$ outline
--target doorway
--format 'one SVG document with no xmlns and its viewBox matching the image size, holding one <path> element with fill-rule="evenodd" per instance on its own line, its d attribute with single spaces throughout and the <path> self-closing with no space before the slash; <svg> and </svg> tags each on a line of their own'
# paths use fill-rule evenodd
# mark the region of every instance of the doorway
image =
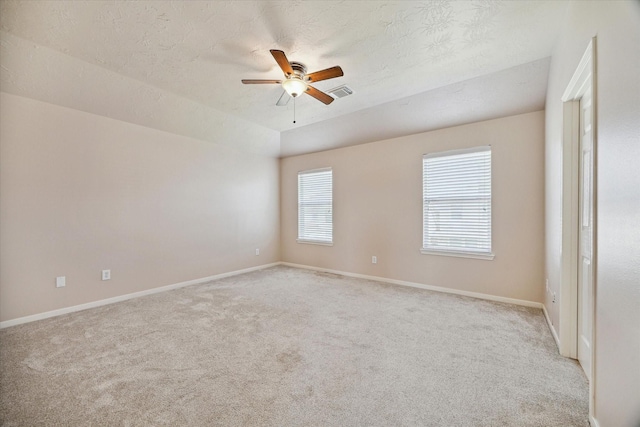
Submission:
<svg viewBox="0 0 640 427">
<path fill-rule="evenodd" d="M 579 150 L 580 154 L 579 175 L 579 187 L 578 276 L 577 292 L 578 306 L 578 338 L 577 353 L 578 359 L 589 381 L 591 380 L 593 320 L 593 215 L 593 130 L 592 84 L 590 80 L 586 82 L 586 89 L 579 101 L 580 116 L 579 135 Z"/>
<path fill-rule="evenodd" d="M 596 187 L 596 98 L 595 37 L 589 44 L 576 70 L 563 95 L 563 188 L 562 239 L 562 279 L 560 293 L 560 351 L 562 355 L 578 359 L 589 382 L 589 396 L 590 418 L 594 417 L 595 350 L 596 340 L 595 318 L 596 268 Z"/>
</svg>

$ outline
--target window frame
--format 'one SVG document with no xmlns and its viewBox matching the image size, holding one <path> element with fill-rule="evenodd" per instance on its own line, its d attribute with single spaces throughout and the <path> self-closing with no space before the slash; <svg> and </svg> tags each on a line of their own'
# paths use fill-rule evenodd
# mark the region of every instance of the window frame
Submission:
<svg viewBox="0 0 640 427">
<path fill-rule="evenodd" d="M 297 228 L 298 228 L 296 242 L 303 244 L 308 244 L 326 246 L 333 246 L 333 171 L 332 167 L 323 167 L 314 169 L 299 171 L 297 174 Z M 331 241 L 321 240 L 317 240 L 310 238 L 307 236 L 301 238 L 301 206 L 304 206 L 300 199 L 301 189 L 301 177 L 305 175 L 321 173 L 324 172 L 330 172 L 331 180 L 331 234 Z"/>
<path fill-rule="evenodd" d="M 451 150 L 427 153 L 422 156 L 422 205 L 423 209 L 422 214 L 422 246 L 420 250 L 421 254 L 489 260 L 493 260 L 495 256 L 493 245 L 493 203 L 492 186 L 493 165 L 491 164 L 492 156 L 492 149 L 491 145 L 484 145 L 468 148 Z M 490 164 L 489 171 L 489 197 L 488 195 L 490 209 L 489 216 L 489 247 L 488 251 L 478 251 L 465 249 L 439 248 L 432 246 L 426 246 L 427 236 L 426 223 L 427 225 L 427 203 L 426 188 L 427 184 L 426 167 L 425 168 L 427 159 L 438 158 L 489 151 L 489 160 Z M 484 199 L 479 196 L 479 200 Z"/>
</svg>

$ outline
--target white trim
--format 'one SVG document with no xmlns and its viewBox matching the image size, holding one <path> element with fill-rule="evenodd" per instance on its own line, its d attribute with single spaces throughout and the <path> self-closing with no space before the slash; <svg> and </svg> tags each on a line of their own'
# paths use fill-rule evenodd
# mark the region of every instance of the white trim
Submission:
<svg viewBox="0 0 640 427">
<path fill-rule="evenodd" d="M 456 149 L 452 150 L 444 151 L 439 151 L 427 153 L 423 155 L 423 158 L 434 158 L 450 156 L 454 155 L 474 153 L 478 152 L 491 151 L 491 145 L 487 145 L 485 146 L 477 146 L 469 148 Z"/>
<path fill-rule="evenodd" d="M 480 253 L 457 251 L 440 251 L 431 249 L 427 249 L 421 248 L 420 250 L 421 254 L 428 255 L 433 255 L 455 257 L 468 258 L 477 259 L 488 260 L 492 260 L 496 257 L 494 253 Z"/>
<path fill-rule="evenodd" d="M 595 37 L 589 43 L 561 99 L 563 103 L 563 171 L 562 242 L 563 253 L 561 263 L 562 278 L 560 288 L 559 332 L 562 339 L 559 352 L 564 356 L 577 359 L 578 338 L 577 311 L 578 262 L 579 196 L 579 159 L 580 155 L 579 136 L 580 99 L 591 84 L 592 90 L 592 100 L 594 115 L 593 127 L 594 151 L 594 188 L 594 249 L 595 247 L 595 181 L 596 177 L 595 160 L 596 135 L 595 72 L 594 52 L 595 42 Z M 595 285 L 595 262 L 594 264 L 594 287 Z"/>
<path fill-rule="evenodd" d="M 592 183 L 593 223 L 592 280 L 591 311 L 592 317 L 590 374 L 589 389 L 589 420 L 597 425 L 595 417 L 596 397 L 595 393 L 597 376 L 596 366 L 597 324 L 596 314 L 597 274 L 597 175 L 597 138 L 598 134 L 597 83 L 597 40 L 594 36 L 590 41 L 561 99 L 564 103 L 563 132 L 563 190 L 562 235 L 562 252 L 561 259 L 562 277 L 560 285 L 560 297 L 559 324 L 561 341 L 560 351 L 563 356 L 571 356 L 574 352 L 577 359 L 578 325 L 577 305 L 578 283 L 577 271 L 578 259 L 578 240 L 577 235 L 579 227 L 578 200 L 577 190 L 579 186 L 573 184 L 573 180 L 577 180 L 579 176 L 579 165 L 577 159 L 580 149 L 575 130 L 575 106 L 590 86 L 592 90 L 593 128 L 593 179 Z"/>
<path fill-rule="evenodd" d="M 560 343 L 559 338 L 554 327 L 552 323 L 548 312 L 545 305 L 543 303 L 542 308 L 547 324 L 558 349 L 560 349 Z"/>
<path fill-rule="evenodd" d="M 599 427 L 599 424 L 595 417 L 590 415 L 589 418 L 589 422 L 591 427 Z"/>
<path fill-rule="evenodd" d="M 0 322 L 0 329 L 31 322 L 45 319 L 61 315 L 98 307 L 140 297 L 203 283 L 267 268 L 279 265 L 279 262 L 272 263 L 243 269 L 192 280 L 145 290 L 82 304 L 41 313 Z"/>
<path fill-rule="evenodd" d="M 326 246 L 333 246 L 333 242 L 326 242 L 309 240 L 301 239 L 296 239 L 297 244 L 298 243 L 305 244 L 319 245 Z"/>
<path fill-rule="evenodd" d="M 561 98 L 562 101 L 565 102 L 580 98 L 585 91 L 585 82 L 591 75 L 593 71 L 592 63 L 593 59 L 593 49 L 595 38 L 595 36 L 589 43 L 586 50 L 581 59 L 579 64 L 576 69 Z"/>
<path fill-rule="evenodd" d="M 538 308 L 542 309 L 543 303 L 510 298 L 486 294 L 429 285 L 375 276 L 366 275 L 335 270 L 324 268 L 285 262 L 280 262 L 281 265 L 297 268 L 325 272 L 345 276 L 405 286 L 439 292 L 452 294 L 487 300 L 500 302 L 529 307 Z"/>
<path fill-rule="evenodd" d="M 302 175 L 306 174 L 323 172 L 332 170 L 332 167 L 324 167 L 320 168 L 312 169 L 308 170 L 298 171 L 298 175 Z"/>
<path fill-rule="evenodd" d="M 579 162 L 579 101 L 568 101 L 563 104 L 563 142 L 562 146 L 563 166 L 562 183 L 563 189 L 562 212 L 562 230 L 561 281 L 558 294 L 559 312 L 559 334 L 562 339 L 559 346 L 560 355 L 577 359 L 577 327 L 578 311 L 577 292 L 578 270 L 578 208 L 579 186 L 578 178 Z"/>
</svg>

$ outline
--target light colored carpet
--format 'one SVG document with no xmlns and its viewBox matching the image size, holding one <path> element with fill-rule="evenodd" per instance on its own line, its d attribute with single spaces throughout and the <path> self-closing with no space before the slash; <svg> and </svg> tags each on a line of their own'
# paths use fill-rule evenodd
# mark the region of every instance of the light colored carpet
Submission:
<svg viewBox="0 0 640 427">
<path fill-rule="evenodd" d="M 148 425 L 251 426 L 588 426 L 587 381 L 575 361 L 560 357 L 540 310 L 278 266 L 260 271 L 1 330 L 0 418 L 3 426 L 143 426 Z"/>
</svg>

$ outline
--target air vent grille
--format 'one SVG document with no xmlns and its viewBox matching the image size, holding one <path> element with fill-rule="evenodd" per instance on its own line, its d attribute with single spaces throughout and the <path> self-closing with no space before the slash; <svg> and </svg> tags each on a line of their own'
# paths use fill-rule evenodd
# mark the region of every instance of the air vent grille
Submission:
<svg viewBox="0 0 640 427">
<path fill-rule="evenodd" d="M 353 94 L 353 90 L 347 86 L 345 85 L 341 85 L 343 86 L 336 87 L 326 92 L 331 95 L 335 98 L 342 98 L 350 95 Z"/>
</svg>

